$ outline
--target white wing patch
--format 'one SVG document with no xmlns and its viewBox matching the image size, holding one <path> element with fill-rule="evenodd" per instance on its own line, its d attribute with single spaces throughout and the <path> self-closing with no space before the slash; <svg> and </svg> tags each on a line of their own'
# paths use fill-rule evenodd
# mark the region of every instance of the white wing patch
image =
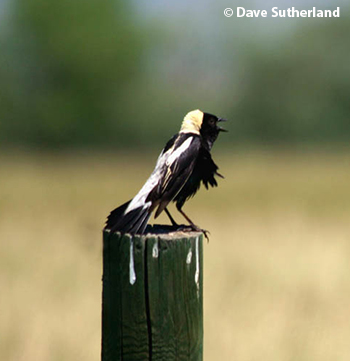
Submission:
<svg viewBox="0 0 350 361">
<path fill-rule="evenodd" d="M 167 170 L 163 181 L 162 187 L 164 188 L 168 185 L 171 176 L 175 170 L 176 166 L 172 170 L 171 166 L 190 145 L 193 139 L 193 137 L 191 137 L 186 140 L 179 148 L 170 155 L 166 161 Z"/>
<path fill-rule="evenodd" d="M 170 155 L 166 161 L 166 165 L 169 166 L 171 166 L 172 162 L 173 164 L 175 160 L 179 158 L 182 153 L 188 149 L 193 139 L 193 137 L 189 137 L 183 144 Z"/>
<path fill-rule="evenodd" d="M 151 201 L 145 202 L 149 194 L 159 181 L 167 168 L 169 168 L 180 155 L 185 151 L 186 151 L 191 144 L 194 137 L 189 137 L 180 147 L 173 151 L 175 145 L 169 149 L 164 153 L 162 152 L 158 158 L 155 168 L 150 176 L 144 185 L 138 193 L 132 200 L 125 211 L 124 215 L 135 209 L 140 207 L 147 208 L 151 206 L 152 202 Z"/>
</svg>

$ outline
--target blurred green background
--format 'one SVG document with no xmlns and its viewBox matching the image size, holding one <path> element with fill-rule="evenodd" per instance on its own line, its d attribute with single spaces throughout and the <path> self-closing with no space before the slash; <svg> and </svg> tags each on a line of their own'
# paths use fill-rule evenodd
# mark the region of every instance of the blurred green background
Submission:
<svg viewBox="0 0 350 361">
<path fill-rule="evenodd" d="M 350 138 L 349 106 L 350 86 L 350 50 L 348 43 L 350 24 L 348 7 L 341 6 L 341 18 L 285 18 L 273 19 L 225 18 L 221 4 L 166 5 L 154 1 L 153 6 L 119 1 L 72 1 L 14 0 L 4 4 L 1 18 L 0 101 L 0 138 L 2 147 L 16 147 L 45 150 L 76 148 L 101 149 L 135 148 L 135 143 L 142 147 L 161 146 L 169 135 L 177 131 L 180 120 L 188 110 L 199 108 L 232 120 L 231 135 L 221 141 L 228 145 L 247 144 L 302 144 L 347 143 Z M 251 6 L 269 9 L 269 5 L 250 2 Z M 322 8 L 335 8 L 335 4 L 324 3 Z M 293 5 L 285 1 L 285 7 Z"/>
<path fill-rule="evenodd" d="M 225 178 L 216 190 L 202 191 L 184 207 L 197 224 L 211 231 L 211 243 L 204 248 L 205 259 L 204 272 L 205 360 L 308 360 L 350 360 L 350 283 L 348 279 L 350 248 L 350 156 L 348 143 L 350 139 L 350 10 L 347 2 L 321 1 L 318 9 L 334 9 L 340 5 L 340 18 L 225 18 L 224 8 L 270 9 L 277 4 L 253 0 L 246 4 L 202 1 L 169 3 L 153 0 L 147 3 L 95 0 L 76 1 L 2 0 L 0 4 L 0 241 L 0 358 L 8 361 L 97 360 L 100 353 L 101 253 L 101 228 L 109 211 L 135 194 L 146 180 L 163 145 L 179 129 L 182 118 L 188 111 L 199 108 L 230 120 L 225 126 L 230 132 L 221 135 L 213 150 L 213 156 Z M 310 1 L 279 1 L 278 8 L 311 9 L 315 4 Z M 162 215 L 158 222 L 168 222 Z"/>
</svg>

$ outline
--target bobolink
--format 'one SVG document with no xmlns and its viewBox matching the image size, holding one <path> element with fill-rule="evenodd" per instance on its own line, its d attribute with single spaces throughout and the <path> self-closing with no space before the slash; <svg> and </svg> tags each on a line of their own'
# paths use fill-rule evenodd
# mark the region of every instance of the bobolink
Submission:
<svg viewBox="0 0 350 361">
<path fill-rule="evenodd" d="M 158 158 L 155 168 L 151 175 L 136 196 L 111 212 L 107 219 L 105 229 L 109 229 L 110 233 L 117 232 L 133 234 L 143 234 L 152 213 L 156 208 L 155 219 L 164 209 L 173 226 L 178 226 L 166 208 L 170 201 L 176 202 L 176 207 L 189 223 L 191 229 L 204 232 L 207 237 L 206 232 L 195 225 L 182 210 L 184 203 L 198 191 L 201 181 L 208 190 L 208 185 L 217 186 L 215 175 L 223 177 L 217 172 L 218 168 L 211 157 L 210 151 L 220 131 L 227 131 L 216 124 L 225 120 L 199 110 L 195 110 L 188 113 L 184 118 L 180 131 L 170 139 Z"/>
</svg>

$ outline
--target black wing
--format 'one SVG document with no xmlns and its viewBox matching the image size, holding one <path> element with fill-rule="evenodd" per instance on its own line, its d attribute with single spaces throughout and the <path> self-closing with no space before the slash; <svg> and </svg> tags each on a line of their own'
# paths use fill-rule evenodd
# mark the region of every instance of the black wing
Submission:
<svg viewBox="0 0 350 361">
<path fill-rule="evenodd" d="M 203 148 L 202 147 L 202 151 L 199 157 L 197 164 L 201 174 L 201 179 L 206 189 L 208 189 L 208 185 L 209 183 L 212 187 L 217 186 L 217 182 L 215 178 L 215 175 L 220 176 L 218 177 L 224 178 L 221 174 L 216 171 L 219 169 L 218 167 L 214 162 L 211 156 L 210 152 Z"/>
<path fill-rule="evenodd" d="M 159 206 L 154 216 L 156 217 L 161 213 L 168 204 L 180 191 L 192 173 L 201 147 L 201 142 L 199 136 L 191 133 L 186 133 L 184 134 L 180 134 L 172 146 L 163 154 L 165 161 L 164 167 L 159 181 L 156 187 L 150 193 L 147 199 L 151 201 L 154 206 Z"/>
<path fill-rule="evenodd" d="M 212 159 L 210 152 L 203 147 L 201 147 L 199 152 L 195 166 L 191 175 L 188 179 L 183 187 L 174 200 L 177 204 L 177 208 L 181 209 L 186 200 L 194 195 L 199 189 L 202 181 L 207 190 L 209 185 L 213 186 L 211 187 L 217 186 L 217 182 L 215 178 L 215 174 L 216 175 L 223 178 L 223 176 L 217 172 L 218 167 Z"/>
</svg>

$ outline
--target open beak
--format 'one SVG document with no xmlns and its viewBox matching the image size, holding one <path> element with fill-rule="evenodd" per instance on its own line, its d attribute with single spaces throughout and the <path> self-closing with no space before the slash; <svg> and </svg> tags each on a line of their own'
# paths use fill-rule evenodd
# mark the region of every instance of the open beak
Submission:
<svg viewBox="0 0 350 361">
<path fill-rule="evenodd" d="M 229 131 L 223 128 L 218 126 L 219 127 L 217 127 L 220 132 L 227 132 Z M 225 122 L 228 120 L 223 118 L 218 118 L 218 122 Z"/>
</svg>

